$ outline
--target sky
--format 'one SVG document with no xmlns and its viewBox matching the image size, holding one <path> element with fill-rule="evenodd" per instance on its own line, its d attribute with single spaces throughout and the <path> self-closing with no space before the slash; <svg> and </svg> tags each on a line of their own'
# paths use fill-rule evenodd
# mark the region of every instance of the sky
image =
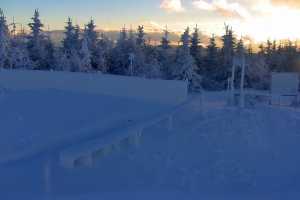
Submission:
<svg viewBox="0 0 300 200">
<path fill-rule="evenodd" d="M 159 30 L 164 28 L 167 24 L 170 31 L 183 31 L 187 26 L 194 27 L 197 25 L 201 31 L 207 34 L 213 34 L 221 35 L 224 31 L 224 22 L 232 27 L 236 34 L 243 37 L 250 37 L 257 41 L 269 39 L 296 39 L 300 38 L 300 0 L 108 0 L 51 0 L 47 1 L 43 0 L 1 0 L 0 6 L 4 11 L 10 23 L 14 17 L 16 22 L 27 25 L 33 13 L 34 9 L 39 9 L 43 23 L 52 30 L 63 29 L 67 17 L 71 17 L 73 22 L 82 26 L 93 17 L 99 29 L 118 30 L 125 25 L 128 27 L 143 24 L 147 27 L 153 27 Z"/>
</svg>

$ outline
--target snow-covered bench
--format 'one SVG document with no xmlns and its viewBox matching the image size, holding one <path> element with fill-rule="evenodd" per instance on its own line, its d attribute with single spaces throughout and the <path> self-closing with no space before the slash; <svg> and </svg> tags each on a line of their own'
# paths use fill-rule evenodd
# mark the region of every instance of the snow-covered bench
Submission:
<svg viewBox="0 0 300 200">
<path fill-rule="evenodd" d="M 166 130 L 171 131 L 173 127 L 173 115 L 180 109 L 190 102 L 187 101 L 173 108 L 168 110 L 167 112 L 161 113 L 155 116 L 152 116 L 140 123 L 138 123 L 107 133 L 105 137 L 98 138 L 90 140 L 86 142 L 77 144 L 65 149 L 60 152 L 60 162 L 62 166 L 66 168 L 87 167 L 92 167 L 95 161 L 96 160 L 108 155 L 113 151 L 117 149 L 118 150 L 125 146 L 125 147 L 133 145 L 133 146 L 137 146 L 140 144 L 141 138 L 143 135 L 143 130 L 146 128 L 156 124 L 157 123 L 164 121 L 166 122 Z"/>
<path fill-rule="evenodd" d="M 142 128 L 135 127 L 131 127 L 126 130 L 121 130 L 109 133 L 106 137 L 104 137 L 75 145 L 66 149 L 60 153 L 60 161 L 62 165 L 66 168 L 72 168 L 82 166 L 88 167 L 93 165 L 95 159 L 110 154 L 113 150 L 121 148 L 122 145 L 138 145 L 140 138 L 142 134 Z"/>
</svg>

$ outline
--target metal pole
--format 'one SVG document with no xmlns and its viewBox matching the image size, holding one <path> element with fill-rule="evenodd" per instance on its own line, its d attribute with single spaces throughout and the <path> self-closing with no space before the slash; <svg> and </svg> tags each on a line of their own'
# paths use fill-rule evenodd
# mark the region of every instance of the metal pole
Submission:
<svg viewBox="0 0 300 200">
<path fill-rule="evenodd" d="M 133 76 L 134 74 L 133 64 L 134 60 L 134 54 L 132 53 L 129 54 L 130 66 L 130 75 Z"/>
<path fill-rule="evenodd" d="M 231 82 L 231 89 L 230 100 L 230 104 L 233 105 L 234 103 L 234 94 L 235 88 L 234 84 L 235 78 L 235 62 L 234 60 L 232 67 Z"/>
<path fill-rule="evenodd" d="M 51 197 L 52 187 L 52 183 L 51 185 L 52 181 L 51 179 L 52 173 L 51 166 L 52 164 L 50 158 L 48 158 L 45 162 L 44 167 L 43 165 L 44 170 L 43 174 L 44 182 L 44 190 L 46 197 L 46 199 L 50 199 Z"/>
<path fill-rule="evenodd" d="M 240 107 L 243 108 L 245 107 L 245 98 L 244 89 L 245 73 L 245 66 L 246 68 L 245 64 L 246 66 L 245 60 L 245 56 L 243 53 L 242 60 L 242 70 L 241 77 L 240 96 Z"/>
</svg>

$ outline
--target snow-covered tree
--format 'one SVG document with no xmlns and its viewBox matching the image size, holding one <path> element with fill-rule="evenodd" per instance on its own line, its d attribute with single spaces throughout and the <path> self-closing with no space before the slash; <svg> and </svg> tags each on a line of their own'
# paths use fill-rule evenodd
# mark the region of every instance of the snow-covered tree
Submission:
<svg viewBox="0 0 300 200">
<path fill-rule="evenodd" d="M 54 66 L 56 67 L 55 70 L 62 71 L 79 72 L 81 68 L 81 59 L 77 50 L 71 50 L 68 54 L 62 49 L 58 49 L 60 50 L 55 51 L 55 60 L 56 62 Z"/>
<path fill-rule="evenodd" d="M 49 35 L 47 35 L 44 40 L 43 42 L 44 48 L 44 66 L 46 66 L 42 69 L 53 70 L 55 69 L 54 63 L 55 65 L 55 56 L 54 58 L 55 49 L 54 45 Z"/>
<path fill-rule="evenodd" d="M 222 51 L 223 61 L 223 65 L 225 73 L 223 74 L 229 74 L 233 63 L 234 52 L 236 44 L 236 40 L 233 34 L 233 30 L 227 24 L 225 27 L 225 36 L 224 34 L 222 38 L 223 46 Z M 225 76 L 224 79 L 225 81 L 227 78 L 227 76 Z"/>
<path fill-rule="evenodd" d="M 202 53 L 202 48 L 200 44 L 200 40 L 199 31 L 198 27 L 196 26 L 192 35 L 191 39 L 191 43 L 190 50 L 191 54 L 195 60 L 197 67 L 196 72 L 203 75 L 203 60 L 201 51 Z"/>
<path fill-rule="evenodd" d="M 189 27 L 187 27 L 183 34 L 182 33 L 180 41 L 182 45 L 180 48 L 183 49 L 186 54 L 190 54 L 190 48 L 189 50 L 190 44 L 190 42 Z"/>
<path fill-rule="evenodd" d="M 243 39 L 242 38 L 238 41 L 236 49 L 236 54 L 237 56 L 241 56 L 246 53 L 246 49 L 245 48 Z"/>
<path fill-rule="evenodd" d="M 78 69 L 82 72 L 90 72 L 92 71 L 91 58 L 91 53 L 88 47 L 88 38 L 85 36 L 84 35 L 79 53 L 80 58 L 81 60 L 80 65 L 80 69 Z"/>
<path fill-rule="evenodd" d="M 77 49 L 79 49 L 81 45 L 80 38 L 81 30 L 79 25 L 75 25 L 74 30 L 74 36 L 73 34 L 75 44 L 74 45 L 75 49 L 79 50 Z"/>
<path fill-rule="evenodd" d="M 196 59 L 200 56 L 200 43 L 199 30 L 197 26 L 196 26 L 191 38 L 191 44 L 190 51 L 192 56 Z"/>
<path fill-rule="evenodd" d="M 33 68 L 33 64 L 31 60 L 30 59 L 28 50 L 26 45 L 25 38 L 24 34 L 17 34 L 19 35 L 15 35 L 11 40 L 11 45 L 9 50 L 10 66 L 10 67 L 16 69 L 31 69 Z"/>
<path fill-rule="evenodd" d="M 161 71 L 163 80 L 164 79 L 172 79 L 173 77 L 173 71 L 172 67 L 174 63 L 173 61 L 175 58 L 174 48 L 172 48 L 170 44 L 169 33 L 167 26 L 166 27 L 164 31 L 164 34 L 161 39 L 161 43 L 159 47 L 157 52 L 158 54 L 157 59 L 161 66 Z"/>
<path fill-rule="evenodd" d="M 167 26 L 165 30 L 164 29 L 164 34 L 161 40 L 161 47 L 164 49 L 169 49 L 170 47 L 169 32 L 167 28 Z"/>
<path fill-rule="evenodd" d="M 270 78 L 271 72 L 270 74 L 269 68 L 265 60 L 265 57 L 258 54 L 256 54 L 249 57 L 247 59 L 248 65 L 246 75 L 247 73 L 246 78 L 248 87 L 256 89 L 268 89 L 270 88 L 270 84 L 271 76 Z"/>
<path fill-rule="evenodd" d="M 119 38 L 118 41 L 119 44 L 123 43 L 128 39 L 127 36 L 127 32 L 126 27 L 123 27 L 120 32 Z"/>
<path fill-rule="evenodd" d="M 240 88 L 241 84 L 242 72 L 243 68 L 243 62 L 245 62 L 245 65 L 248 60 L 246 57 L 246 50 L 243 39 L 242 37 L 237 43 L 236 46 L 236 48 L 234 60 L 236 66 L 235 71 L 235 84 L 236 84 L 235 88 Z"/>
<path fill-rule="evenodd" d="M 253 48 L 251 43 L 250 43 L 247 48 L 247 52 L 248 56 L 252 56 L 254 53 Z"/>
<path fill-rule="evenodd" d="M 127 38 L 127 32 L 125 28 L 125 27 L 121 30 L 119 39 L 115 47 L 112 51 L 110 55 L 110 72 L 115 74 L 130 75 L 137 75 L 139 72 L 143 64 L 144 56 L 142 48 L 141 48 L 136 45 L 136 41 L 135 39 L 131 37 L 135 34 L 130 34 L 130 38 Z"/>
<path fill-rule="evenodd" d="M 101 34 L 101 37 L 97 44 L 96 60 L 97 64 L 97 70 L 101 71 L 103 73 L 107 73 L 109 70 L 109 66 L 108 59 L 110 50 L 111 51 L 113 44 L 104 34 Z"/>
<path fill-rule="evenodd" d="M 125 74 L 127 70 L 129 61 L 128 60 L 128 55 L 129 51 L 126 50 L 127 32 L 125 28 L 126 27 L 123 27 L 120 32 L 119 37 L 115 46 L 111 51 L 109 55 L 109 61 L 108 59 L 109 65 L 109 73 L 116 74 Z"/>
<path fill-rule="evenodd" d="M 70 54 L 73 51 L 78 48 L 79 38 L 79 32 L 80 28 L 76 27 L 76 29 L 73 25 L 71 18 L 68 18 L 68 21 L 66 23 L 67 25 L 65 27 L 65 33 L 64 31 L 65 36 L 62 42 L 63 44 L 63 50 L 66 54 Z"/>
<path fill-rule="evenodd" d="M 144 68 L 143 72 L 143 76 L 150 79 L 161 79 L 163 76 L 161 69 L 161 65 L 160 64 L 156 58 L 152 58 L 150 62 L 145 64 L 143 70 Z"/>
<path fill-rule="evenodd" d="M 223 73 L 224 73 L 223 67 L 221 64 L 221 62 L 219 50 L 216 43 L 216 39 L 215 35 L 212 35 L 209 40 L 209 43 L 207 47 L 207 52 L 205 58 L 204 56 L 203 73 L 203 81 L 202 79 L 203 87 L 206 89 L 212 90 L 223 89 L 223 83 L 219 80 L 222 80 L 224 75 Z"/>
<path fill-rule="evenodd" d="M 138 26 L 137 32 L 137 36 L 136 43 L 139 47 L 145 46 L 145 35 L 146 35 L 144 31 L 144 26 Z"/>
<path fill-rule="evenodd" d="M 58 71 L 71 71 L 71 64 L 69 55 L 63 50 L 60 50 L 55 52 L 55 68 L 56 66 L 55 70 Z"/>
<path fill-rule="evenodd" d="M 97 60 L 97 48 L 98 38 L 98 34 L 96 30 L 96 26 L 94 21 L 92 18 L 89 23 L 85 26 L 84 32 L 84 36 L 87 40 L 88 49 L 89 49 L 91 56 L 90 54 L 92 68 L 95 69 L 99 68 L 98 67 Z"/>
<path fill-rule="evenodd" d="M 8 66 L 9 64 L 8 55 L 9 45 L 9 32 L 6 20 L 6 17 L 5 17 L 3 12 L 1 8 L 0 10 L 0 69 Z"/>
<path fill-rule="evenodd" d="M 89 49 L 91 50 L 89 51 L 95 51 L 96 47 L 97 49 L 98 34 L 96 30 L 96 26 L 94 21 L 93 19 L 85 26 L 84 33 L 84 34 L 87 40 Z"/>
<path fill-rule="evenodd" d="M 218 49 L 216 43 L 216 39 L 215 35 L 211 35 L 213 36 L 209 39 L 209 44 L 207 48 L 206 65 L 208 65 L 208 67 L 207 71 L 209 71 L 214 68 L 219 64 L 219 60 Z"/>
<path fill-rule="evenodd" d="M 73 72 L 80 71 L 81 61 L 79 53 L 80 48 L 81 50 L 80 32 L 80 28 L 78 25 L 74 26 L 70 17 L 68 20 L 66 23 L 65 32 L 64 31 L 65 36 L 64 40 L 62 42 L 63 45 L 62 50 L 57 52 L 56 55 L 57 63 L 58 61 L 57 66 L 59 70 L 71 71 Z"/>
<path fill-rule="evenodd" d="M 31 59 L 35 62 L 39 62 L 42 58 L 42 42 L 43 38 L 42 31 L 42 27 L 44 26 L 41 22 L 39 16 L 39 11 L 35 9 L 34 16 L 32 19 L 32 22 L 28 24 L 30 28 L 31 32 L 28 38 L 28 48 L 30 55 Z"/>
<path fill-rule="evenodd" d="M 46 37 L 43 32 L 42 29 L 44 25 L 41 22 L 39 12 L 38 10 L 35 10 L 34 15 L 32 18 L 32 22 L 27 25 L 30 27 L 31 32 L 28 37 L 28 44 L 27 42 L 29 54 L 31 59 L 34 63 L 35 67 L 35 69 L 43 70 L 52 68 L 54 56 L 53 54 L 54 48 L 52 42 L 49 37 Z"/>
<path fill-rule="evenodd" d="M 190 49 L 189 47 L 190 41 L 189 28 L 187 28 L 181 37 L 181 44 L 182 44 L 179 48 L 176 53 L 175 63 L 175 67 L 173 71 L 173 75 L 174 79 L 181 80 L 185 80 L 189 82 L 190 84 L 190 89 L 192 90 L 200 87 L 201 80 L 200 76 L 196 73 L 196 66 L 195 61 L 193 57 L 190 53 Z"/>
</svg>

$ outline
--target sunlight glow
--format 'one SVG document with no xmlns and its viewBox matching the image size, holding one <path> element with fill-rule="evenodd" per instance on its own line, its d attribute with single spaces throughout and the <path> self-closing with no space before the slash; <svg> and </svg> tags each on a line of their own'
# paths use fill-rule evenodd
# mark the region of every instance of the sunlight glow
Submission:
<svg viewBox="0 0 300 200">
<path fill-rule="evenodd" d="M 252 19 L 241 24 L 240 28 L 240 32 L 248 35 L 258 42 L 263 41 L 269 39 L 273 40 L 277 40 L 288 39 L 295 40 L 300 37 L 300 26 L 296 23 L 300 21 L 300 11 L 296 10 L 286 7 L 271 7 L 267 11 L 265 7 L 266 14 L 261 16 L 257 16 Z"/>
</svg>

